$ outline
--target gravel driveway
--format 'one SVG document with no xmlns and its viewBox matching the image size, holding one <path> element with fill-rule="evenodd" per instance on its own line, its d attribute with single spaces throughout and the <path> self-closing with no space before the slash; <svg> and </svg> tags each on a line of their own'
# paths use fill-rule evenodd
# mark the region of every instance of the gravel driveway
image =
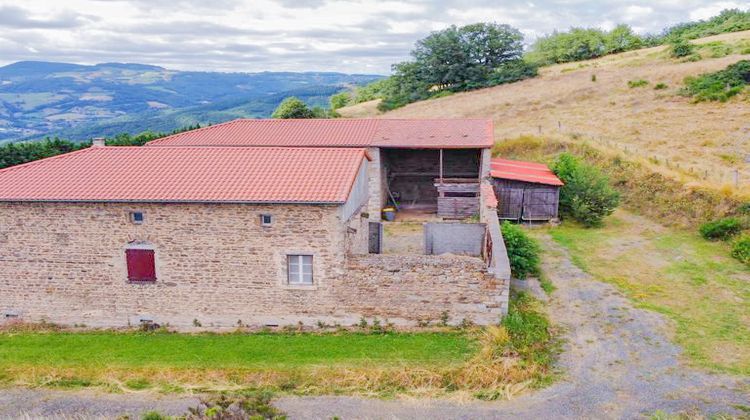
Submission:
<svg viewBox="0 0 750 420">
<path fill-rule="evenodd" d="M 334 416 L 344 419 L 381 419 L 420 418 L 443 419 L 524 418 L 634 418 L 646 416 L 656 411 L 743 414 L 736 406 L 750 406 L 750 379 L 708 374 L 688 368 L 680 360 L 680 349 L 669 342 L 670 324 L 661 315 L 636 308 L 612 286 L 596 281 L 571 263 L 567 252 L 546 237 L 543 268 L 557 289 L 549 303 L 550 317 L 566 329 L 566 347 L 560 361 L 564 379 L 547 388 L 509 401 L 460 403 L 449 401 L 409 400 L 387 401 L 349 397 L 285 397 L 275 402 L 277 406 L 288 413 L 292 419 L 329 419 Z M 190 397 L 157 397 L 140 394 L 122 395 L 26 390 L 0 390 L 0 418 L 24 416 L 31 419 L 43 416 L 65 418 L 112 417 L 127 413 L 134 415 L 153 409 L 177 415 L 198 402 Z"/>
<path fill-rule="evenodd" d="M 565 374 L 562 380 L 543 390 L 508 401 L 460 404 L 443 401 L 384 401 L 345 397 L 283 398 L 276 403 L 293 418 L 328 418 L 338 416 L 343 419 L 357 418 L 388 419 L 397 418 L 464 419 L 495 418 L 634 418 L 646 416 L 656 411 L 677 412 L 723 413 L 748 416 L 734 406 L 750 406 L 750 379 L 708 374 L 688 368 L 680 360 L 680 349 L 668 340 L 670 324 L 665 318 L 653 312 L 637 309 L 611 285 L 599 282 L 573 265 L 567 252 L 546 236 L 542 242 L 544 248 L 543 269 L 557 289 L 548 303 L 551 319 L 566 329 L 566 347 L 559 364 Z"/>
</svg>

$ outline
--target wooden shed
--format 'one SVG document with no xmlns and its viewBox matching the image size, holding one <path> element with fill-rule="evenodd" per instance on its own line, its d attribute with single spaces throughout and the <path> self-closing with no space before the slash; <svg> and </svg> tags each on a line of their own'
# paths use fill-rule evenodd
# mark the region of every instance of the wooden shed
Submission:
<svg viewBox="0 0 750 420">
<path fill-rule="evenodd" d="M 500 219 L 520 221 L 548 221 L 558 217 L 559 197 L 559 191 L 563 183 L 546 165 L 537 163 L 493 158 L 491 164 L 491 174 L 498 202 L 498 215 Z"/>
</svg>

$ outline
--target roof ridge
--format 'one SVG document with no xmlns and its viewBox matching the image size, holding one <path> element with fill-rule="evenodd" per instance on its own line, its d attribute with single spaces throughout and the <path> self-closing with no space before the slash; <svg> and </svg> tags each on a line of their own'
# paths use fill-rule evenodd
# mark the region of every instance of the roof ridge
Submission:
<svg viewBox="0 0 750 420">
<path fill-rule="evenodd" d="M 233 120 L 227 121 L 220 123 L 199 128 L 191 130 L 183 131 L 179 133 L 175 133 L 167 136 L 152 140 L 143 145 L 155 144 L 167 139 L 176 138 L 180 136 L 184 135 L 188 133 L 193 133 L 207 129 L 222 126 L 229 125 L 246 119 L 235 119 Z"/>
</svg>

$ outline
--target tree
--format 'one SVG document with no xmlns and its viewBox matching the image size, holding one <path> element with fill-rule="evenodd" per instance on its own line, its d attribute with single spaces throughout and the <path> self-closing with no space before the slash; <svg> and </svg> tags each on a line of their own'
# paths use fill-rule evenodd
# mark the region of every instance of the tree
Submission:
<svg viewBox="0 0 750 420">
<path fill-rule="evenodd" d="M 609 54 L 617 53 L 637 49 L 642 47 L 644 43 L 640 36 L 635 34 L 630 26 L 624 24 L 620 24 L 611 31 L 605 35 L 605 39 L 606 53 Z"/>
<path fill-rule="evenodd" d="M 281 102 L 273 113 L 271 118 L 280 119 L 308 119 L 316 117 L 314 113 L 303 101 L 296 97 L 287 97 Z"/>
<path fill-rule="evenodd" d="M 478 23 L 460 27 L 452 26 L 444 30 L 433 33 L 418 42 L 411 54 L 418 66 L 420 79 L 431 86 L 446 87 L 464 86 L 484 82 L 493 71 L 504 63 L 520 60 L 523 52 L 523 35 L 516 29 L 508 25 L 489 23 Z"/>
<path fill-rule="evenodd" d="M 586 164 L 574 156 L 568 153 L 562 153 L 557 159 L 553 167 L 553 171 L 565 184 L 560 191 L 560 210 L 588 227 L 599 226 L 604 217 L 613 213 L 619 203 L 619 195 L 609 184 L 608 178 L 596 167 Z"/>
<path fill-rule="evenodd" d="M 529 65 L 522 59 L 523 45 L 523 36 L 518 30 L 510 26 L 492 23 L 478 23 L 461 27 L 452 26 L 444 30 L 435 32 L 417 42 L 415 48 L 411 53 L 414 60 L 398 63 L 392 66 L 393 75 L 387 79 L 377 82 L 358 92 L 357 102 L 361 102 L 366 97 L 379 97 L 383 99 L 378 108 L 384 111 L 402 106 L 408 103 L 447 93 L 472 89 L 516 81 L 536 75 L 536 66 Z"/>
<path fill-rule="evenodd" d="M 345 91 L 334 95 L 330 97 L 330 106 L 332 110 L 335 110 L 343 107 L 347 105 L 351 102 L 352 96 L 349 91 Z"/>
</svg>

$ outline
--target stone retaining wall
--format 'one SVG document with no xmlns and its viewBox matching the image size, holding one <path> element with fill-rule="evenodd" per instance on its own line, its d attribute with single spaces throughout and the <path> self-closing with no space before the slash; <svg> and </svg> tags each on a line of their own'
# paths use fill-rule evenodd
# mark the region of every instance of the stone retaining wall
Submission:
<svg viewBox="0 0 750 420">
<path fill-rule="evenodd" d="M 479 258 L 446 254 L 441 256 L 425 255 L 373 255 L 349 257 L 346 273 L 341 282 L 336 284 L 335 292 L 348 312 L 359 313 L 366 317 L 388 317 L 390 321 L 400 324 L 412 324 L 416 320 L 437 322 L 446 311 L 450 323 L 457 324 L 465 319 L 483 325 L 500 322 L 508 298 L 503 295 L 507 285 L 487 272 L 486 264 Z"/>
</svg>

